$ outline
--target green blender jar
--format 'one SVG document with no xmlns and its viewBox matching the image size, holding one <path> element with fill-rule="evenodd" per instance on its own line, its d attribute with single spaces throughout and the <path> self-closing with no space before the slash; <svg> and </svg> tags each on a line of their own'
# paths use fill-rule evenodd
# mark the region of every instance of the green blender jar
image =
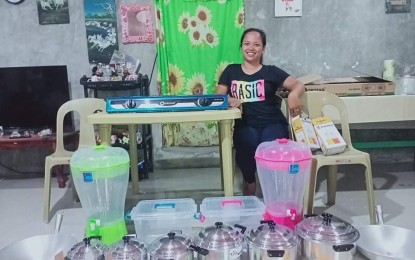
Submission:
<svg viewBox="0 0 415 260">
<path fill-rule="evenodd" d="M 100 236 L 103 243 L 109 245 L 121 239 L 127 232 L 124 216 L 124 208 L 128 184 L 129 170 L 130 161 L 127 151 L 122 148 L 99 145 L 89 148 L 80 148 L 73 153 L 70 162 L 70 167 L 73 181 L 82 205 L 88 217 L 86 231 L 86 237 L 93 237 Z"/>
</svg>

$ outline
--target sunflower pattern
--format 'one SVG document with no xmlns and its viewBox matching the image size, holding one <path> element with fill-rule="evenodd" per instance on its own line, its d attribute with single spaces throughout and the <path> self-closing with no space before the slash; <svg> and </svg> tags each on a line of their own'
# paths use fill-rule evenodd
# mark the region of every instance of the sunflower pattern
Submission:
<svg viewBox="0 0 415 260">
<path fill-rule="evenodd" d="M 155 13 L 157 29 L 157 56 L 159 75 L 157 75 L 157 86 L 160 90 L 160 95 L 195 95 L 215 93 L 218 80 L 222 72 L 228 64 L 241 62 L 242 58 L 239 48 L 239 39 L 243 31 L 244 23 L 244 0 L 175 0 L 155 0 Z M 181 146 L 207 146 L 218 145 L 218 127 L 216 122 L 200 122 L 196 123 L 176 124 L 162 124 L 162 147 Z"/>
<path fill-rule="evenodd" d="M 180 68 L 173 64 L 169 64 L 168 83 L 168 85 L 170 89 L 171 94 L 176 95 L 178 95 L 181 90 L 184 86 L 185 79 L 183 76 L 184 73 Z"/>
<path fill-rule="evenodd" d="M 199 5 L 196 9 L 195 16 L 190 16 L 189 12 L 185 12 L 181 14 L 178 20 L 178 24 L 179 32 L 185 33 L 189 33 L 189 38 L 191 45 L 197 47 L 206 45 L 212 47 L 219 46 L 219 38 L 217 32 L 209 25 L 212 20 L 212 15 L 211 11 L 207 7 Z"/>
<path fill-rule="evenodd" d="M 185 94 L 194 95 L 206 94 L 206 90 L 208 89 L 208 84 L 206 83 L 205 74 L 203 73 L 196 73 L 188 80 L 187 85 L 187 90 Z"/>
</svg>

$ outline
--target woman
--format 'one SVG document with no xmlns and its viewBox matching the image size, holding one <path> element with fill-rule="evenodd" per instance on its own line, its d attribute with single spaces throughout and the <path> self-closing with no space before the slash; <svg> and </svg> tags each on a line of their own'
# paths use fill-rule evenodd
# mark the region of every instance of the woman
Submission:
<svg viewBox="0 0 415 260">
<path fill-rule="evenodd" d="M 288 98 L 288 106 L 292 115 L 294 116 L 300 113 L 300 98 L 304 91 L 304 85 L 284 71 L 275 66 L 262 64 L 262 58 L 265 51 L 266 41 L 266 35 L 261 29 L 251 28 L 244 31 L 241 38 L 240 45 L 244 60 L 242 64 L 230 64 L 223 72 L 219 80 L 216 93 L 229 95 L 228 101 L 230 106 L 240 108 L 242 112 L 242 118 L 235 121 L 234 134 L 233 139 L 236 152 L 236 162 L 242 172 L 245 183 L 244 191 L 244 195 L 255 195 L 256 187 L 256 164 L 254 156 L 257 146 L 262 142 L 274 140 L 278 138 L 289 138 L 287 121 L 281 111 L 279 104 L 275 95 L 277 90 L 282 87 L 290 91 Z"/>
</svg>

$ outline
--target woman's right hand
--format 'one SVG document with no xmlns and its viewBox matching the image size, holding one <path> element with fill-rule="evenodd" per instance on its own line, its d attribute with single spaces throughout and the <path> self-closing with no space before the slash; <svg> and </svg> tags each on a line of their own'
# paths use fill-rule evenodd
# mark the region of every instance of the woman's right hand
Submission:
<svg viewBox="0 0 415 260">
<path fill-rule="evenodd" d="M 241 108 L 241 106 L 242 104 L 240 100 L 232 97 L 228 97 L 228 103 L 229 107 L 232 107 Z"/>
</svg>

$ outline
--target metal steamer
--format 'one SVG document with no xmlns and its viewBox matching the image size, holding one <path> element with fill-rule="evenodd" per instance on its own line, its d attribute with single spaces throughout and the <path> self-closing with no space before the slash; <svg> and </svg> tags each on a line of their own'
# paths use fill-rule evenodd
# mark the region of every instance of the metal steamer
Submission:
<svg viewBox="0 0 415 260">
<path fill-rule="evenodd" d="M 341 220 L 328 213 L 324 213 L 318 216 L 315 215 L 307 217 L 297 224 L 296 229 L 296 233 L 299 235 L 301 243 L 301 254 L 305 260 L 320 259 L 352 260 L 356 252 L 356 242 L 360 236 L 358 230 L 348 223 Z"/>
<path fill-rule="evenodd" d="M 281 225 L 277 225 L 272 221 L 261 221 L 261 225 L 258 228 L 250 230 L 246 237 L 247 240 L 249 260 L 274 260 L 278 259 L 291 260 L 296 260 L 298 255 L 298 249 L 300 241 L 299 237 L 290 229 Z"/>
<path fill-rule="evenodd" d="M 152 242 L 149 246 L 148 250 L 149 260 L 194 260 L 194 253 L 197 253 L 199 255 L 206 255 L 210 252 L 202 248 L 196 246 L 192 244 L 192 239 L 186 236 L 171 232 L 166 235 L 168 236 L 163 236 L 156 240 Z"/>
<path fill-rule="evenodd" d="M 198 255 L 197 259 L 202 260 L 240 260 L 241 258 L 243 247 L 243 235 L 246 229 L 246 227 L 239 225 L 230 226 L 226 225 L 221 222 L 216 222 L 214 226 L 208 226 L 201 230 L 195 238 L 195 242 L 196 246 L 207 249 L 210 253 L 206 255 Z"/>
</svg>

